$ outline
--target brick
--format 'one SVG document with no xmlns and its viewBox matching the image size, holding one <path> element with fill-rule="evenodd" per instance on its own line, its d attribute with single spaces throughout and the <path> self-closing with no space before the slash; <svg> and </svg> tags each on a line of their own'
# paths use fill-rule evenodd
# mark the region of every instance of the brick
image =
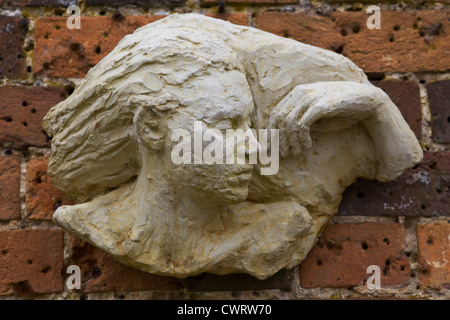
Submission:
<svg viewBox="0 0 450 320">
<path fill-rule="evenodd" d="M 43 229 L 38 230 L 18 230 L 0 231 L 0 295 L 36 296 L 40 294 L 62 292 L 63 288 L 63 234 L 60 230 Z"/>
<path fill-rule="evenodd" d="M 119 16 L 109 17 L 81 17 L 81 29 L 69 30 L 66 26 L 66 18 L 55 17 L 38 19 L 35 26 L 35 33 L 34 72 L 43 75 L 57 77 L 84 77 L 88 70 L 94 66 L 117 45 L 122 38 L 136 29 L 150 23 L 166 17 L 162 15 L 132 16 Z M 210 14 L 214 17 L 228 20 L 234 23 L 248 25 L 248 14 Z"/>
<path fill-rule="evenodd" d="M 177 6 L 183 6 L 186 2 L 183 0 L 86 0 L 86 6 L 97 6 L 101 5 L 112 6 L 133 5 L 143 5 L 151 7 L 169 7 L 169 8 Z"/>
<path fill-rule="evenodd" d="M 424 10 L 407 12 L 391 11 L 381 11 L 381 29 L 367 29 L 366 24 L 369 15 L 365 12 L 334 12 L 326 16 L 312 14 L 283 12 L 268 12 L 258 13 L 256 19 L 256 27 L 270 32 L 340 53 L 348 57 L 366 72 L 403 72 L 446 71 L 450 69 L 450 56 L 448 52 L 450 48 L 450 34 L 444 30 L 450 30 L 450 10 Z"/>
<path fill-rule="evenodd" d="M 426 84 L 426 86 L 431 112 L 432 140 L 436 142 L 443 143 L 450 143 L 450 80 L 446 80 L 442 81 L 438 81 Z"/>
<path fill-rule="evenodd" d="M 0 51 L 0 78 L 18 78 L 24 75 L 26 71 L 25 68 L 25 54 L 23 50 L 24 41 L 28 30 L 28 20 L 18 17 L 0 16 L 0 44 L 1 42 Z"/>
<path fill-rule="evenodd" d="M 13 156 L 7 156 L 5 157 L 0 157 L 0 220 L 20 219 L 21 214 L 20 213 L 21 208 L 20 189 L 20 161 L 19 157 Z"/>
<path fill-rule="evenodd" d="M 165 277 L 140 271 L 124 265 L 113 258 L 80 239 L 73 237 L 72 246 L 72 262 L 81 268 L 82 291 L 87 292 L 126 291 L 168 290 L 181 289 L 180 280 L 170 277 Z"/>
<path fill-rule="evenodd" d="M 211 14 L 206 14 L 206 16 L 223 20 L 228 21 L 234 24 L 245 26 L 249 26 L 249 14 L 245 13 L 209 13 Z"/>
<path fill-rule="evenodd" d="M 259 280 L 249 275 L 245 274 L 217 275 L 205 273 L 199 276 L 190 277 L 185 280 L 185 283 L 188 289 L 194 291 L 231 291 L 254 290 L 264 290 L 273 289 L 290 290 L 292 287 L 292 283 L 294 280 L 294 270 L 281 270 L 270 278 L 263 280 Z"/>
<path fill-rule="evenodd" d="M 43 132 L 42 124 L 42 120 L 49 109 L 65 98 L 64 90 L 59 88 L 53 87 L 10 86 L 0 87 L 0 144 L 6 144 L 10 145 L 14 148 L 25 148 L 29 146 L 36 146 L 41 147 L 48 146 L 47 138 Z"/>
<path fill-rule="evenodd" d="M 364 285 L 370 274 L 366 273 L 367 269 L 370 265 L 376 265 L 380 267 L 381 273 L 381 288 L 392 287 L 400 287 L 408 284 L 410 280 L 410 262 L 403 254 L 404 244 L 404 229 L 402 225 L 394 223 L 361 223 L 359 224 L 332 224 L 327 227 L 317 243 L 300 266 L 300 280 L 301 286 L 306 288 L 317 287 L 343 287 Z"/>
<path fill-rule="evenodd" d="M 434 154 L 430 152 L 425 152 L 423 162 L 405 173 L 393 181 L 384 183 L 380 181 L 359 179 L 344 192 L 340 205 L 338 215 L 345 215 L 408 216 L 444 216 L 449 214 L 448 208 L 450 207 L 450 172 L 448 162 L 450 158 L 450 152 L 447 151 L 442 153 Z"/>
<path fill-rule="evenodd" d="M 125 35 L 132 33 L 136 29 L 144 25 L 165 17 L 161 16 L 148 15 L 144 16 L 89 17 L 81 17 L 81 29 L 67 29 L 66 24 L 67 18 L 61 17 L 42 18 L 37 21 L 35 27 L 35 55 L 33 71 L 39 74 L 56 77 L 83 77 L 91 67 L 95 66 L 100 60 L 112 50 Z"/>
<path fill-rule="evenodd" d="M 422 118 L 421 113 L 420 90 L 418 84 L 412 81 L 374 81 L 373 84 L 382 89 L 388 94 L 391 99 L 397 106 L 401 112 L 404 118 L 418 139 L 420 139 L 422 135 L 422 131 L 421 122 Z"/>
<path fill-rule="evenodd" d="M 450 289 L 450 223 L 437 223 L 435 224 L 420 224 L 417 226 L 418 246 L 418 252 L 419 276 L 420 284 L 422 289 L 441 289 L 443 288 Z"/>
<path fill-rule="evenodd" d="M 45 156 L 38 158 L 32 158 L 27 162 L 26 179 L 26 205 L 28 218 L 42 220 L 51 220 L 54 212 L 59 206 L 63 205 L 74 204 L 65 198 L 63 194 L 52 185 L 50 178 L 47 173 L 48 160 Z"/>
<path fill-rule="evenodd" d="M 63 7 L 67 7 L 71 5 L 77 5 L 77 0 L 0 0 L 0 5 L 4 6 L 25 7 L 34 7 L 38 6 L 53 7 L 61 6 Z"/>
</svg>

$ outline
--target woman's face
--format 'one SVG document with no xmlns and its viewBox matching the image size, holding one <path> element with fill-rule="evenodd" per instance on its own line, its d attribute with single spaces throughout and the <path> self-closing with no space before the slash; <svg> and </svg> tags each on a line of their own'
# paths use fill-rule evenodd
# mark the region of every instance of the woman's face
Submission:
<svg viewBox="0 0 450 320">
<path fill-rule="evenodd" d="M 250 114 L 254 107 L 251 92 L 244 74 L 236 70 L 228 71 L 214 69 L 209 76 L 201 77 L 196 77 L 184 83 L 178 98 L 183 103 L 167 120 L 168 131 L 165 138 L 164 164 L 174 187 L 182 194 L 188 194 L 206 201 L 212 200 L 216 203 L 238 203 L 247 199 L 249 182 L 252 178 L 253 165 L 249 163 L 248 154 L 256 150 L 247 150 L 247 156 L 244 164 L 237 164 L 236 144 L 233 148 L 222 148 L 223 164 L 211 163 L 195 163 L 192 157 L 190 163 L 175 164 L 171 155 L 173 148 L 180 142 L 171 140 L 173 132 L 180 129 L 187 130 L 190 134 L 192 155 L 196 152 L 194 145 L 194 139 L 198 143 L 199 132 L 195 137 L 194 130 L 195 122 L 198 129 L 201 124 L 202 131 L 201 138 L 207 129 L 210 133 L 216 128 L 214 139 L 203 142 L 201 146 L 202 152 L 213 140 L 223 138 L 223 146 L 226 147 L 226 130 L 230 129 L 247 131 L 250 126 Z M 252 134 L 247 142 L 247 147 L 249 139 L 256 144 L 256 139 Z M 234 156 L 233 164 L 227 164 L 227 160 Z"/>
</svg>

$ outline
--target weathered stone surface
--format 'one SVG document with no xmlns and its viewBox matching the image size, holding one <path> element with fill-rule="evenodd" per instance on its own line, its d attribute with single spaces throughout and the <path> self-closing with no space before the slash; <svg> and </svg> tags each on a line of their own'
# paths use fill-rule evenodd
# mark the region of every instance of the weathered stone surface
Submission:
<svg viewBox="0 0 450 320">
<path fill-rule="evenodd" d="M 143 272 L 124 265 L 118 262 L 110 256 L 102 252 L 79 238 L 72 237 L 72 263 L 80 267 L 82 283 L 81 290 L 84 292 L 103 292 L 112 291 L 117 292 L 126 291 L 165 290 L 177 290 L 182 288 L 180 281 L 176 278 L 154 275 Z"/>
<path fill-rule="evenodd" d="M 410 279 L 410 264 L 408 258 L 403 255 L 404 243 L 404 228 L 401 224 L 371 223 L 363 223 L 359 224 L 332 224 L 327 227 L 318 242 L 300 266 L 300 285 L 305 288 L 318 287 L 344 287 L 365 285 L 370 274 L 366 273 L 368 267 L 373 264 L 381 268 L 381 288 L 400 287 L 409 283 Z"/>
<path fill-rule="evenodd" d="M 10 86 L 0 87 L 0 144 L 6 144 L 15 148 L 24 148 L 30 146 L 37 146 L 39 147 L 48 146 L 48 140 L 43 131 L 42 124 L 42 119 L 50 108 L 65 98 L 64 90 L 53 87 Z"/>
<path fill-rule="evenodd" d="M 20 193 L 20 158 L 15 156 L 2 156 L 0 159 L 0 220 L 19 219 L 21 215 L 20 212 L 21 208 Z"/>
<path fill-rule="evenodd" d="M 18 17 L 0 16 L 0 44 L 1 42 L 0 51 L 0 78 L 18 78 L 25 74 L 25 54 L 22 47 L 28 30 L 28 20 Z"/>
<path fill-rule="evenodd" d="M 267 290 L 272 289 L 291 290 L 293 285 L 294 277 L 294 270 L 282 270 L 269 278 L 264 280 L 259 280 L 246 274 L 237 274 L 218 276 L 220 275 L 207 274 L 203 274 L 199 276 L 191 277 L 184 280 L 184 283 L 190 291 L 231 291 L 254 290 Z"/>
<path fill-rule="evenodd" d="M 259 279 L 266 279 L 284 268 L 291 269 L 303 260 L 326 223 L 337 210 L 343 190 L 359 177 L 390 181 L 421 160 L 422 151 L 414 134 L 386 93 L 369 82 L 363 71 L 342 55 L 272 35 L 257 29 L 235 25 L 197 14 L 171 16 L 143 27 L 121 41 L 118 46 L 90 71 L 70 97 L 50 110 L 43 121 L 46 132 L 53 137 L 49 173 L 54 184 L 67 195 L 84 203 L 59 207 L 53 217 L 55 223 L 108 253 L 123 263 L 147 272 L 183 278 L 206 272 L 217 274 L 247 273 Z M 238 132 L 238 148 L 223 145 L 234 140 L 220 136 L 229 129 L 245 130 L 248 144 Z M 256 133 L 249 129 L 271 129 L 269 162 L 265 158 L 267 138 L 259 134 L 261 146 L 258 152 Z M 214 144 L 198 145 L 203 132 L 214 137 Z M 194 133 L 194 164 L 191 164 L 191 137 Z M 244 150 L 251 163 L 239 157 Z M 235 155 L 245 163 L 235 163 Z"/>
<path fill-rule="evenodd" d="M 431 124 L 432 128 L 432 137 L 433 141 L 443 143 L 450 143 L 450 80 L 445 80 L 443 81 L 438 81 L 426 84 L 426 86 L 431 112 L 432 120 Z"/>
<path fill-rule="evenodd" d="M 443 288 L 450 289 L 450 223 L 437 223 L 435 224 L 420 224 L 417 226 L 418 246 L 419 279 L 422 289 L 427 289 L 431 288 L 436 289 L 441 289 Z"/>
<path fill-rule="evenodd" d="M 382 89 L 389 95 L 390 99 L 394 102 L 401 112 L 406 121 L 419 140 L 422 135 L 422 129 L 421 122 L 422 118 L 421 113 L 420 92 L 419 86 L 417 83 L 410 81 L 374 81 L 373 84 Z"/>
<path fill-rule="evenodd" d="M 423 162 L 393 181 L 384 183 L 376 181 L 371 181 L 360 179 L 344 192 L 342 201 L 339 208 L 339 215 L 370 215 L 393 216 L 435 216 L 448 215 L 448 209 L 450 206 L 450 167 L 448 164 L 450 157 L 450 151 L 434 154 L 430 152 L 425 152 L 424 158 Z"/>
<path fill-rule="evenodd" d="M 116 15 L 112 17 L 81 17 L 81 24 L 82 28 L 78 30 L 71 30 L 66 27 L 67 18 L 61 17 L 41 18 L 36 22 L 35 33 L 34 72 L 43 75 L 58 77 L 82 77 L 96 64 L 112 50 L 123 37 L 140 27 L 166 17 L 162 15 L 134 16 L 126 16 Z M 227 20 L 236 24 L 248 25 L 248 14 L 210 14 L 211 17 Z"/>
<path fill-rule="evenodd" d="M 357 66 L 363 68 L 365 72 L 405 72 L 446 71 L 450 70 L 450 56 L 448 52 L 450 48 L 450 35 L 442 30 L 450 30 L 450 10 L 427 10 L 403 12 L 397 11 L 382 11 L 381 29 L 367 29 L 366 23 L 369 16 L 364 10 L 360 12 L 333 12 L 326 16 L 301 13 L 277 12 L 265 12 L 257 14 L 256 27 L 276 34 L 314 45 L 340 53 L 351 59 Z"/>
<path fill-rule="evenodd" d="M 59 206 L 64 205 L 73 204 L 73 202 L 67 200 L 62 193 L 53 186 L 47 173 L 47 157 L 41 157 L 39 158 L 32 158 L 27 162 L 26 179 L 26 203 L 27 215 L 29 219 L 46 220 L 51 220 L 53 213 Z"/>
<path fill-rule="evenodd" d="M 26 230 L 0 231 L 0 295 L 7 295 L 32 296 L 47 293 L 61 292 L 63 288 L 63 232 L 58 230 L 42 229 L 40 230 Z"/>
</svg>

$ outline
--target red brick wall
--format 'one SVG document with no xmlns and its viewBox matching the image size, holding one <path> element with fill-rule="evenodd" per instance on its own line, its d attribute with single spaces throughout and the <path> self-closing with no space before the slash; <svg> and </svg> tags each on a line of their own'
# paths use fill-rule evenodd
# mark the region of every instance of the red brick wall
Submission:
<svg viewBox="0 0 450 320">
<path fill-rule="evenodd" d="M 221 4 L 215 0 L 77 0 L 82 10 L 81 30 L 70 30 L 66 27 L 65 0 L 0 0 L 0 173 L 0 298 L 134 299 L 139 298 L 242 298 L 251 299 L 280 298 L 284 299 L 305 298 L 450 298 L 450 3 L 443 1 L 406 1 L 399 5 L 392 2 L 381 3 L 381 30 L 366 28 L 366 7 L 381 2 L 342 0 L 315 1 L 277 0 L 231 0 Z M 46 171 L 49 152 L 49 142 L 41 127 L 41 121 L 48 109 L 71 94 L 80 78 L 116 45 L 120 39 L 140 26 L 157 20 L 173 12 L 196 12 L 254 27 L 340 53 L 350 58 L 366 72 L 375 85 L 385 90 L 399 108 L 421 143 L 425 152 L 424 161 L 394 181 L 387 183 L 359 180 L 345 192 L 339 211 L 305 261 L 298 267 L 280 272 L 270 279 L 259 281 L 246 275 L 215 276 L 207 274 L 182 280 L 143 273 L 125 266 L 84 242 L 62 231 L 51 223 L 51 216 L 58 206 L 70 203 L 51 183 Z M 70 290 L 65 287 L 66 269 L 72 263 L 81 267 L 82 289 Z M 381 267 L 381 290 L 369 290 L 365 284 L 369 275 L 365 271 L 370 264 Z"/>
</svg>

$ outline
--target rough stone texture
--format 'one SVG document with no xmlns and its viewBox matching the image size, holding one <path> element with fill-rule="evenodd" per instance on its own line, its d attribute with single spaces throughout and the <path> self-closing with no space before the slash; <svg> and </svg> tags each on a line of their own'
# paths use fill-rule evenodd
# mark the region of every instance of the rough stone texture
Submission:
<svg viewBox="0 0 450 320">
<path fill-rule="evenodd" d="M 11 231 L 0 231 L 0 295 L 7 295 L 30 296 L 47 293 L 59 292 L 63 291 L 63 232 L 56 230 L 15 230 Z"/>
<path fill-rule="evenodd" d="M 367 269 L 370 265 L 376 265 L 380 267 L 381 275 L 381 288 L 400 287 L 410 283 L 410 264 L 408 258 L 403 255 L 404 243 L 404 228 L 401 224 L 371 223 L 362 223 L 360 224 L 336 224 L 330 225 L 326 228 L 315 247 L 311 251 L 300 267 L 300 283 L 303 288 L 320 287 L 344 287 L 365 285 L 370 274 L 366 273 Z"/>
<path fill-rule="evenodd" d="M 365 26 L 369 15 L 364 12 L 334 12 L 326 16 L 321 16 L 312 14 L 281 12 L 265 12 L 257 14 L 256 27 L 276 34 L 314 45 L 340 53 L 351 59 L 357 66 L 363 68 L 365 72 L 411 72 L 434 71 L 448 71 L 450 64 L 450 34 L 444 30 L 450 30 L 450 10 L 423 10 L 406 12 L 398 11 L 382 11 L 381 29 L 369 29 Z"/>
<path fill-rule="evenodd" d="M 86 5 L 89 6 L 107 5 L 110 6 L 118 6 L 130 4 L 133 5 L 143 5 L 151 7 L 169 7 L 169 8 L 177 6 L 181 6 L 185 4 L 185 0 L 86 0 Z"/>
<path fill-rule="evenodd" d="M 31 7 L 36 6 L 55 7 L 60 6 L 64 7 L 68 7 L 70 5 L 75 5 L 77 4 L 77 0 L 0 0 L 0 5 L 4 6 L 25 7 L 29 6 Z"/>
<path fill-rule="evenodd" d="M 16 17 L 0 16 L 0 78 L 17 78 L 23 76 L 25 73 L 25 54 L 22 47 L 28 30 L 28 23 L 26 19 Z"/>
<path fill-rule="evenodd" d="M 64 90 L 53 87 L 10 86 L 0 87 L 0 144 L 11 146 L 14 148 L 24 148 L 30 146 L 40 146 L 38 147 L 48 146 L 47 138 L 43 132 L 42 125 L 42 119 L 50 108 L 65 98 Z"/>
<path fill-rule="evenodd" d="M 165 17 L 161 15 L 135 16 L 118 16 L 109 17 L 81 17 L 81 29 L 75 29 L 71 30 L 66 27 L 67 18 L 61 17 L 42 18 L 37 21 L 35 27 L 35 33 L 34 72 L 43 75 L 58 77 L 83 77 L 91 67 L 96 64 L 113 49 L 122 38 L 136 29 Z M 236 24 L 248 25 L 248 14 L 241 14 L 209 14 L 209 16 L 226 20 Z"/>
<path fill-rule="evenodd" d="M 446 80 L 444 81 L 438 81 L 426 84 L 427 93 L 431 111 L 432 120 L 431 124 L 432 128 L 432 137 L 433 141 L 443 143 L 450 143 L 450 80 Z"/>
<path fill-rule="evenodd" d="M 420 224 L 417 226 L 418 248 L 418 260 L 420 272 L 419 276 L 421 287 L 424 289 L 432 288 L 439 289 L 445 288 L 450 289 L 450 223 L 437 223 L 435 224 Z"/>
<path fill-rule="evenodd" d="M 21 208 L 20 189 L 20 158 L 15 156 L 2 156 L 0 159 L 0 220 L 19 219 L 21 215 L 20 212 Z"/>
<path fill-rule="evenodd" d="M 53 213 L 59 206 L 64 205 L 73 204 L 73 202 L 67 200 L 62 193 L 53 186 L 47 173 L 47 157 L 41 157 L 39 158 L 32 158 L 27 162 L 26 181 L 26 205 L 27 215 L 29 219 L 46 220 L 51 220 Z"/>
<path fill-rule="evenodd" d="M 176 278 L 159 276 L 146 273 L 121 264 L 110 256 L 102 252 L 79 238 L 72 237 L 72 263 L 80 267 L 82 284 L 81 289 L 84 292 L 103 292 L 112 291 L 117 292 L 153 290 L 177 290 L 182 288 L 180 281 Z"/>
<path fill-rule="evenodd" d="M 267 290 L 272 289 L 291 290 L 293 285 L 294 275 L 294 270 L 281 270 L 270 278 L 263 280 L 259 280 L 246 274 L 237 274 L 218 276 L 220 275 L 204 274 L 198 276 L 186 278 L 183 282 L 189 290 L 196 291 L 231 291 L 254 290 Z"/>
<path fill-rule="evenodd" d="M 235 25 L 198 14 L 171 15 L 144 27 L 122 40 L 117 47 L 90 71 L 70 97 L 50 110 L 43 121 L 45 131 L 53 137 L 49 173 L 54 184 L 67 195 L 84 203 L 59 207 L 52 218 L 54 222 L 126 264 L 147 272 L 183 278 L 207 272 L 218 274 L 247 273 L 259 279 L 266 279 L 284 268 L 291 269 L 303 260 L 330 217 L 336 213 L 344 189 L 359 177 L 390 181 L 421 160 L 422 152 L 419 143 L 398 109 L 384 92 L 370 83 L 363 72 L 344 56 L 252 28 Z M 257 138 L 249 128 L 278 129 L 270 135 L 271 155 L 268 167 L 263 161 L 259 149 L 260 162 L 228 165 L 221 162 L 235 156 L 235 148 L 224 148 L 220 138 L 214 138 L 215 158 L 210 165 L 191 165 L 191 158 L 180 165 L 173 153 L 181 145 L 173 135 L 194 133 L 194 150 L 197 124 L 216 137 L 226 129 L 240 129 L 247 132 L 249 143 L 239 137 L 238 145 L 246 150 L 250 160 L 256 153 Z M 200 148 L 200 159 L 209 150 Z M 190 146 L 183 153 L 192 152 Z M 225 149 L 226 155 L 217 154 Z"/>
<path fill-rule="evenodd" d="M 393 181 L 384 183 L 376 181 L 371 181 L 360 179 L 344 192 L 342 201 L 339 208 L 339 215 L 366 215 L 395 216 L 437 216 L 448 215 L 450 204 L 450 165 L 448 164 L 450 160 L 450 151 L 445 151 L 440 153 L 434 154 L 430 152 L 425 152 L 423 162 Z"/>
<path fill-rule="evenodd" d="M 419 140 L 422 135 L 422 129 L 421 122 L 422 118 L 421 113 L 421 108 L 419 86 L 416 82 L 408 81 L 374 81 L 373 84 L 382 89 L 389 95 L 390 99 L 394 102 L 401 112 L 406 121 Z"/>
</svg>

